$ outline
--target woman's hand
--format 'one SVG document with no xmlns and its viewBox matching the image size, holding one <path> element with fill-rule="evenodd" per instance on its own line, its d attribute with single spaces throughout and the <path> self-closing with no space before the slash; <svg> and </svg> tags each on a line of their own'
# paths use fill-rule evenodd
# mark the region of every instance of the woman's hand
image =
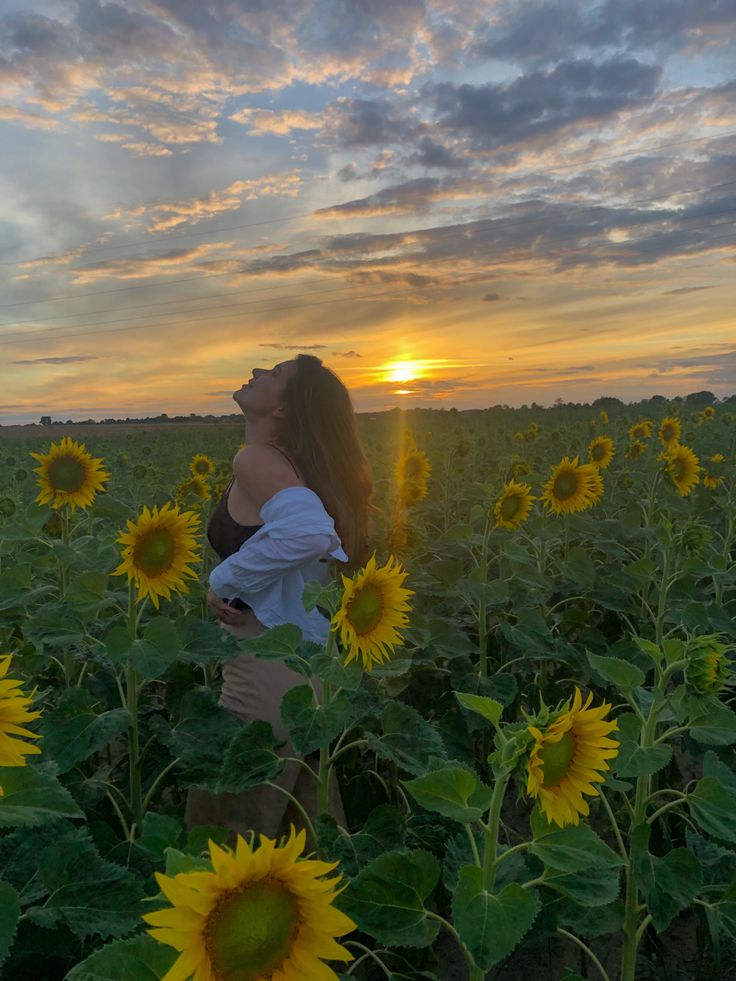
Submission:
<svg viewBox="0 0 736 981">
<path fill-rule="evenodd" d="M 222 599 L 210 589 L 207 595 L 207 604 L 217 618 L 221 622 L 230 626 L 242 626 L 250 619 L 251 609 L 239 610 L 228 605 L 226 601 Z"/>
</svg>

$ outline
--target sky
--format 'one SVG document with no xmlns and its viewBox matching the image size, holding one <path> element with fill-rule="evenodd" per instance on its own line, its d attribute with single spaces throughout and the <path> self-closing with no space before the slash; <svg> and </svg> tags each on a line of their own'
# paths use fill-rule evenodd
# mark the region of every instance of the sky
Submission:
<svg viewBox="0 0 736 981">
<path fill-rule="evenodd" d="M 238 412 L 231 395 L 253 372 L 303 353 L 315 354 L 345 382 L 358 412 L 404 407 L 470 408 L 616 397 L 628 402 L 707 389 L 722 398 L 736 391 L 736 0 L 141 0 L 0 0 L 0 424 L 37 422 L 42 414 L 71 420 Z"/>
</svg>

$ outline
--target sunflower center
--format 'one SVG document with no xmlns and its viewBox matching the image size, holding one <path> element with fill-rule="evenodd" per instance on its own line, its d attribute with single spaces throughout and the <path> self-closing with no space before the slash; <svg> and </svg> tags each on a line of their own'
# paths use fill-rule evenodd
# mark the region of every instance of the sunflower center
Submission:
<svg viewBox="0 0 736 981">
<path fill-rule="evenodd" d="M 558 742 L 548 743 L 539 751 L 539 756 L 542 762 L 543 772 L 543 787 L 547 788 L 558 785 L 567 774 L 570 762 L 574 756 L 576 747 L 575 738 L 569 729 Z"/>
<path fill-rule="evenodd" d="M 422 469 L 420 461 L 411 457 L 410 459 L 406 460 L 403 469 L 404 479 L 410 481 L 414 481 L 418 479 L 422 473 Z"/>
<path fill-rule="evenodd" d="M 502 502 L 500 510 L 501 517 L 505 520 L 512 520 L 517 514 L 521 505 L 520 495 L 514 494 L 506 497 Z"/>
<path fill-rule="evenodd" d="M 174 542 L 170 531 L 166 528 L 155 528 L 142 536 L 134 546 L 134 564 L 150 576 L 160 575 L 171 567 L 174 555 Z"/>
<path fill-rule="evenodd" d="M 605 448 L 603 444 L 597 444 L 593 446 L 591 453 L 593 459 L 597 461 L 601 460 L 605 455 Z"/>
<path fill-rule="evenodd" d="M 578 488 L 578 481 L 575 473 L 571 471 L 567 471 L 558 475 L 554 482 L 553 492 L 555 497 L 559 500 L 564 500 L 575 495 Z"/>
<path fill-rule="evenodd" d="M 80 461 L 70 457 L 60 456 L 52 460 L 49 464 L 47 473 L 49 481 L 54 490 L 72 493 L 80 490 L 86 475 L 86 469 Z"/>
<path fill-rule="evenodd" d="M 685 477 L 687 468 L 686 465 L 686 461 L 682 458 L 678 458 L 673 461 L 673 466 L 676 480 L 680 481 Z"/>
<path fill-rule="evenodd" d="M 357 634 L 361 636 L 370 633 L 380 621 L 383 609 L 383 597 L 380 589 L 375 584 L 366 584 L 354 595 L 349 604 L 347 614 L 350 622 Z"/>
<path fill-rule="evenodd" d="M 669 424 L 663 427 L 663 439 L 668 442 L 672 440 L 674 436 L 674 428 Z"/>
<path fill-rule="evenodd" d="M 211 963 L 214 977 L 219 981 L 251 981 L 270 976 L 291 954 L 294 938 L 299 926 L 299 906 L 297 897 L 280 883 L 273 880 L 265 880 L 248 885 L 245 889 L 227 892 L 209 916 L 204 928 L 205 944 Z"/>
<path fill-rule="evenodd" d="M 200 461 L 195 464 L 194 470 L 199 474 L 209 474 L 209 465 L 204 461 Z"/>
</svg>

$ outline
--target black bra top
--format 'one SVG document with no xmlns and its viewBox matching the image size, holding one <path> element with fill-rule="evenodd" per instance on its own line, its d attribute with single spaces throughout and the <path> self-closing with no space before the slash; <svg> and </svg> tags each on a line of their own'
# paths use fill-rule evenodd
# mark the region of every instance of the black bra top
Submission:
<svg viewBox="0 0 736 981">
<path fill-rule="evenodd" d="M 233 520 L 229 512 L 227 505 L 229 494 L 235 479 L 233 478 L 221 498 L 212 514 L 207 526 L 207 536 L 210 544 L 219 557 L 221 561 L 236 553 L 244 542 L 257 532 L 264 525 L 242 525 Z M 295 471 L 294 464 L 289 460 Z M 284 452 L 285 457 L 289 459 Z"/>
</svg>

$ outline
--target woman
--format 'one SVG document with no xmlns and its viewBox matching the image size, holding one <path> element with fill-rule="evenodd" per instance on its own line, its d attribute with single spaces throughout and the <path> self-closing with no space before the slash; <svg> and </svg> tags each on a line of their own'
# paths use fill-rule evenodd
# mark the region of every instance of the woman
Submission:
<svg viewBox="0 0 736 981">
<path fill-rule="evenodd" d="M 336 561 L 346 573 L 356 570 L 365 562 L 370 522 L 372 481 L 370 469 L 359 442 L 351 399 L 343 383 L 317 358 L 302 354 L 269 370 L 255 369 L 251 380 L 232 396 L 245 416 L 247 445 L 234 456 L 234 478 L 214 512 L 207 528 L 209 541 L 222 561 L 211 573 L 207 602 L 225 628 L 240 638 L 252 637 L 282 623 L 297 623 L 305 639 L 325 643 L 330 623 L 316 608 L 307 613 L 301 603 L 304 584 L 312 579 L 327 583 Z M 280 661 L 266 661 L 244 653 L 224 666 L 221 703 L 243 720 L 262 719 L 271 724 L 284 756 L 296 757 L 279 712 L 284 692 L 307 681 Z M 221 824 L 239 832 L 251 829 L 273 836 L 288 831 L 288 822 L 304 823 L 285 794 L 266 786 L 238 795 L 190 792 L 187 807 L 187 824 Z M 290 761 L 278 783 L 314 814 L 317 796 L 311 779 L 300 764 Z M 333 787 L 332 806 L 341 813 L 338 791 Z"/>
</svg>

